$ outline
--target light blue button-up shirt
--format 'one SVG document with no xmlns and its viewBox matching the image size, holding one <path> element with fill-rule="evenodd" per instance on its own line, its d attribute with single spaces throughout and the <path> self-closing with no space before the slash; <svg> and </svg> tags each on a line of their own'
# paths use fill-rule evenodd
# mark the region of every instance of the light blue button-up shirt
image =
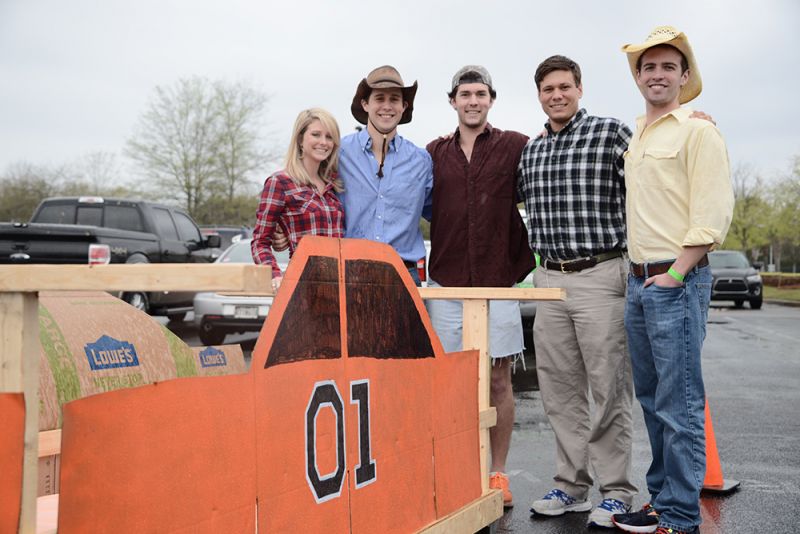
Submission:
<svg viewBox="0 0 800 534">
<path fill-rule="evenodd" d="M 379 163 L 372 153 L 372 140 L 365 127 L 362 131 L 346 136 L 342 140 L 340 152 L 339 175 L 343 182 L 345 190 L 339 195 L 344 207 L 345 219 L 345 237 L 367 239 L 390 244 L 405 261 L 415 261 L 426 256 L 426 252 L 419 226 L 420 216 L 430 220 L 433 188 L 432 159 L 427 151 L 396 134 L 388 144 L 382 178 L 377 177 Z"/>
</svg>

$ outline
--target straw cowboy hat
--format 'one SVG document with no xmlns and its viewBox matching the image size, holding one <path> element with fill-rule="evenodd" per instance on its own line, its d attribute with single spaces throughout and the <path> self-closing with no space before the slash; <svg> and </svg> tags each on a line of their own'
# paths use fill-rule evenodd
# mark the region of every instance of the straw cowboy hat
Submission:
<svg viewBox="0 0 800 534">
<path fill-rule="evenodd" d="M 685 55 L 689 68 L 689 78 L 687 82 L 681 89 L 679 95 L 680 104 L 686 103 L 697 97 L 702 92 L 702 81 L 692 49 L 685 34 L 670 26 L 659 26 L 654 29 L 642 44 L 627 44 L 622 47 L 622 51 L 626 53 L 632 74 L 636 81 L 637 77 L 636 67 L 638 59 L 646 50 L 655 46 L 664 44 L 673 46 Z"/>
<path fill-rule="evenodd" d="M 351 105 L 351 112 L 355 119 L 360 123 L 366 125 L 368 121 L 368 114 L 363 109 L 361 101 L 366 100 L 373 89 L 378 89 L 397 88 L 401 89 L 404 101 L 408 104 L 398 124 L 404 124 L 410 122 L 412 118 L 413 104 L 418 85 L 416 81 L 410 86 L 405 86 L 399 72 L 392 66 L 386 65 L 377 68 L 370 72 L 366 78 L 362 79 L 358 86 Z"/>
</svg>

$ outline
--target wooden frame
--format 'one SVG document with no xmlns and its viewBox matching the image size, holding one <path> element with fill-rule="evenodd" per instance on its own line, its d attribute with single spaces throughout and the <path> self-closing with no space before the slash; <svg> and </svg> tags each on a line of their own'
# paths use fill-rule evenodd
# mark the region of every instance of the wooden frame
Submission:
<svg viewBox="0 0 800 534">
<path fill-rule="evenodd" d="M 271 269 L 250 265 L 202 265 L 165 264 L 161 265 L 111 265 L 103 266 L 50 265 L 0 266 L 0 392 L 24 392 L 26 400 L 25 452 L 19 532 L 36 532 L 37 461 L 39 457 L 57 454 L 60 450 L 60 430 L 38 433 L 38 359 L 24 356 L 37 353 L 38 347 L 38 290 L 122 290 L 165 291 L 204 290 L 271 295 Z M 464 301 L 464 349 L 478 349 L 480 354 L 479 385 L 479 411 L 482 483 L 483 496 L 463 508 L 423 529 L 425 533 L 478 530 L 490 524 L 502 515 L 502 497 L 499 491 L 488 489 L 489 428 L 496 423 L 496 412 L 489 404 L 491 365 L 488 356 L 488 301 L 492 299 L 536 300 L 564 300 L 566 291 L 559 289 L 474 288 L 419 288 L 423 299 L 460 299 Z"/>
</svg>

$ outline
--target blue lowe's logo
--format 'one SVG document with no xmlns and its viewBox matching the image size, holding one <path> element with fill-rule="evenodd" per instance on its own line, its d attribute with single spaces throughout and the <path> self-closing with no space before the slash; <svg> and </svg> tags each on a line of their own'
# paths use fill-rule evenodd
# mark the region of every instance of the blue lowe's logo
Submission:
<svg viewBox="0 0 800 534">
<path fill-rule="evenodd" d="M 204 367 L 227 366 L 227 362 L 225 353 L 213 347 L 208 347 L 199 353 L 201 366 Z"/>
<path fill-rule="evenodd" d="M 85 352 L 92 370 L 110 369 L 114 368 L 139 366 L 138 357 L 134 345 L 128 342 L 118 340 L 106 335 L 102 335 L 95 343 L 89 343 L 85 345 Z"/>
</svg>

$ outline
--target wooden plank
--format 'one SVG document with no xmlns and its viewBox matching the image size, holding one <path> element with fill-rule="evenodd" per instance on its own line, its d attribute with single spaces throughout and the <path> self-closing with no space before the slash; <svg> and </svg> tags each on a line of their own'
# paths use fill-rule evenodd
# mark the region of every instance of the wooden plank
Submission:
<svg viewBox="0 0 800 534">
<path fill-rule="evenodd" d="M 566 290 L 561 288 L 503 288 L 473 287 L 418 287 L 421 298 L 431 300 L 438 300 L 489 299 L 518 300 L 566 300 Z M 272 289 L 266 291 L 226 291 L 221 294 L 236 296 L 274 296 Z"/>
<path fill-rule="evenodd" d="M 489 525 L 501 517 L 503 513 L 502 494 L 500 490 L 490 490 L 473 502 L 441 519 L 435 523 L 421 530 L 418 534 L 435 534 L 468 533 L 475 532 Z"/>
<path fill-rule="evenodd" d="M 56 290 L 93 290 L 116 291 L 128 290 L 159 291 L 269 291 L 271 287 L 271 268 L 265 266 L 229 264 L 114 264 L 97 266 L 79 265 L 13 265 L 0 267 L 0 292 Z"/>
<path fill-rule="evenodd" d="M 566 290 L 561 288 L 511 288 L 477 287 L 425 287 L 419 289 L 420 296 L 424 299 L 490 299 L 513 300 L 566 300 Z"/>
<path fill-rule="evenodd" d="M 36 501 L 38 485 L 37 473 L 38 465 L 38 374 L 39 352 L 38 301 L 36 293 L 0 293 L 0 392 L 24 392 L 26 408 L 22 490 L 20 524 L 20 532 L 34 532 L 36 522 Z"/>
<path fill-rule="evenodd" d="M 37 500 L 37 523 L 36 534 L 56 534 L 57 530 L 58 506 L 59 498 L 58 494 L 40 496 Z"/>
<path fill-rule="evenodd" d="M 480 411 L 479 416 L 479 428 L 484 429 L 488 429 L 495 426 L 497 421 L 497 412 L 495 407 L 490 407 L 490 408 Z"/>
<path fill-rule="evenodd" d="M 38 454 L 39 458 L 60 454 L 61 448 L 61 429 L 55 429 L 57 430 L 43 431 L 39 432 L 38 439 Z"/>
<path fill-rule="evenodd" d="M 488 356 L 489 339 L 488 318 L 488 301 L 484 299 L 473 299 L 463 301 L 463 350 L 477 349 L 479 353 L 478 398 L 479 413 L 490 408 L 491 363 Z M 488 489 L 489 475 L 489 465 L 488 460 L 490 451 L 489 432 L 488 428 L 481 428 L 480 434 L 481 473 L 482 493 L 486 493 Z"/>
</svg>

